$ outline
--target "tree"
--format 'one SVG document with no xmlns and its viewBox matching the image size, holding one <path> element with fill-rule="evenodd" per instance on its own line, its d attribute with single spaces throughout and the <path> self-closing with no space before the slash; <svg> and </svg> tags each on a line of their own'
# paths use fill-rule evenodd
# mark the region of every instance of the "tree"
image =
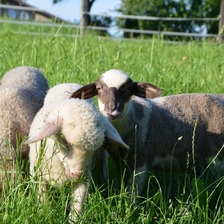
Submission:
<svg viewBox="0 0 224 224">
<path fill-rule="evenodd" d="M 81 13 L 80 22 L 80 30 L 81 34 L 83 34 L 86 27 L 87 26 L 91 23 L 91 19 L 89 13 L 93 4 L 96 1 L 94 0 L 81 0 L 81 11 L 80 15 Z M 55 4 L 62 1 L 64 0 L 52 0 L 54 4 Z M 86 12 L 88 13 L 83 13 Z"/>
<path fill-rule="evenodd" d="M 203 5 L 203 9 L 205 16 L 206 17 L 210 17 L 210 18 L 214 17 L 218 17 L 220 10 L 220 8 L 221 0 L 206 0 L 204 6 Z M 211 21 L 213 22 L 209 22 L 203 23 L 206 25 L 208 33 L 218 34 L 218 23 L 215 21 Z"/>
<path fill-rule="evenodd" d="M 110 27 L 113 21 L 110 17 L 94 16 L 93 17 L 92 15 L 91 20 L 90 26 L 95 26 L 99 28 L 99 27 L 108 28 Z M 100 28 L 97 32 L 97 34 L 101 36 L 105 36 L 110 35 L 108 31 L 108 29 L 104 29 L 100 30 Z"/>
<path fill-rule="evenodd" d="M 91 20 L 91 18 L 89 14 L 91 8 L 93 3 L 94 3 L 95 0 L 82 0 L 81 7 L 81 11 L 80 15 L 81 13 L 80 24 L 80 34 L 83 35 L 87 26 L 90 24 Z M 87 12 L 89 13 L 86 13 Z"/>
<path fill-rule="evenodd" d="M 219 14 L 219 10 L 220 0 L 157 0 L 123 0 L 118 11 L 125 15 L 139 15 L 144 16 L 167 17 L 190 18 L 194 18 L 198 17 L 202 18 L 209 17 L 217 17 Z M 179 32 L 200 32 L 206 27 L 209 32 L 218 33 L 218 23 L 206 23 L 202 21 L 154 21 L 126 19 L 119 19 L 117 23 L 118 27 L 124 28 L 146 30 L 172 31 Z M 141 35 L 137 33 L 128 34 L 126 32 L 125 37 L 136 36 Z"/>
<path fill-rule="evenodd" d="M 80 34 L 83 35 L 87 26 L 89 25 L 94 26 L 109 27 L 112 22 L 112 19 L 98 16 L 92 16 L 91 18 L 90 13 L 89 15 L 92 6 L 95 1 L 96 0 L 81 0 L 81 7 L 80 30 Z M 106 31 L 102 30 L 97 32 L 101 35 L 106 35 L 109 33 Z M 55 4 L 64 0 L 52 0 L 54 4 Z"/>
</svg>

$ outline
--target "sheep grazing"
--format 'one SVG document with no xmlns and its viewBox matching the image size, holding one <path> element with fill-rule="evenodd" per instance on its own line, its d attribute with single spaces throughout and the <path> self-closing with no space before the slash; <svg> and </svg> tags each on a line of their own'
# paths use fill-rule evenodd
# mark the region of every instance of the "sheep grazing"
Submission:
<svg viewBox="0 0 224 224">
<path fill-rule="evenodd" d="M 196 165 L 196 170 L 200 170 L 208 161 L 219 153 L 217 158 L 221 159 L 224 155 L 224 150 L 221 150 L 224 143 L 224 127 L 223 123 L 224 111 L 224 94 L 220 95 L 199 93 L 191 94 L 184 94 L 159 97 L 162 91 L 157 87 L 148 83 L 133 82 L 126 73 L 119 70 L 110 70 L 105 73 L 94 83 L 88 84 L 72 94 L 71 98 L 81 98 L 79 97 L 90 98 L 98 94 L 98 100 L 99 108 L 103 115 L 108 118 L 117 130 L 124 141 L 129 145 L 130 149 L 127 154 L 123 150 L 118 150 L 112 145 L 108 149 L 111 155 L 116 162 L 123 161 L 126 157 L 126 166 L 125 164 L 126 175 L 125 179 L 128 186 L 132 185 L 133 175 L 140 173 L 135 179 L 135 183 L 138 187 L 138 193 L 140 194 L 147 178 L 147 172 L 151 169 L 160 169 L 185 170 L 188 163 L 191 170 Z M 143 99 L 145 98 L 155 98 L 153 99 Z"/>
<path fill-rule="evenodd" d="M 27 142 L 30 146 L 30 152 L 29 156 L 30 162 L 30 174 L 40 179 L 40 196 L 45 197 L 44 194 L 48 185 L 61 185 L 66 182 L 70 182 L 72 186 L 70 218 L 73 222 L 82 210 L 82 205 L 89 186 L 91 169 L 92 169 L 92 159 L 93 155 L 103 144 L 105 138 L 108 138 L 119 143 L 124 147 L 129 147 L 124 143 L 115 129 L 108 120 L 103 117 L 95 107 L 94 104 L 82 99 L 69 99 L 66 88 L 66 84 L 62 84 L 50 89 L 46 96 L 44 105 L 35 117 L 31 126 L 29 137 Z M 69 89 L 77 88 L 68 84 Z M 53 94 L 56 99 L 52 101 Z M 63 95 L 58 95 L 61 91 Z M 86 176 L 83 180 L 82 176 Z"/>
<path fill-rule="evenodd" d="M 108 180 L 107 171 L 107 160 L 105 159 L 108 155 L 107 151 L 102 147 L 99 148 L 99 149 L 95 151 L 92 157 L 92 162 L 93 166 L 92 173 L 92 178 L 94 181 L 95 186 L 96 186 L 100 187 L 104 185 L 107 185 Z M 51 88 L 49 92 L 47 94 L 44 101 L 44 106 L 49 105 L 58 101 L 60 101 L 64 99 L 69 99 L 72 93 L 82 87 L 81 85 L 74 83 L 60 83 Z M 92 98 L 86 101 L 90 103 L 94 104 L 93 103 Z"/>
<path fill-rule="evenodd" d="M 7 72 L 3 77 L 1 81 L 0 92 L 0 108 L 1 106 L 0 115 L 1 124 L 0 127 L 0 165 L 1 175 L 0 186 L 2 186 L 2 180 L 4 176 L 15 172 L 14 168 L 15 158 L 17 158 L 22 163 L 28 155 L 28 147 L 25 145 L 21 145 L 23 138 L 28 135 L 31 123 L 38 110 L 42 107 L 45 95 L 48 89 L 48 85 L 46 80 L 44 76 L 41 71 L 35 68 L 26 66 L 21 66 L 13 69 Z M 15 151 L 17 147 L 19 152 Z"/>
</svg>

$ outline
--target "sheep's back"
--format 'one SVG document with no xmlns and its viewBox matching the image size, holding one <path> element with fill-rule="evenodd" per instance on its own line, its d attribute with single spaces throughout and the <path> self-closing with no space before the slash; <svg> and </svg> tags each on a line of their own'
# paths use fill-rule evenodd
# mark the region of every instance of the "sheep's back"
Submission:
<svg viewBox="0 0 224 224">
<path fill-rule="evenodd" d="M 44 105 L 49 105 L 56 102 L 57 101 L 61 101 L 65 99 L 69 99 L 73 92 L 77 91 L 78 89 L 82 87 L 81 85 L 74 83 L 62 83 L 58 84 L 49 89 L 47 93 L 44 101 Z M 86 100 L 90 103 L 94 102 L 90 99 Z"/>
<path fill-rule="evenodd" d="M 153 164 L 154 158 L 159 158 L 160 163 L 172 157 L 176 158 L 180 165 L 186 164 L 187 154 L 192 154 L 192 147 L 194 146 L 196 161 L 205 160 L 205 159 L 215 155 L 222 146 L 224 141 L 224 128 L 223 124 L 224 110 L 224 104 L 223 95 L 197 94 L 183 94 L 177 95 L 156 98 L 152 100 L 142 99 L 138 97 L 132 97 L 131 110 L 127 121 L 123 122 L 125 124 L 129 123 L 129 128 L 122 132 L 124 141 L 130 146 L 134 153 L 136 146 L 138 149 L 138 163 L 141 164 L 148 157 L 148 164 Z"/>
<path fill-rule="evenodd" d="M 220 94 L 221 95 L 210 94 L 197 93 L 193 94 L 185 94 L 175 95 L 164 97 L 159 98 L 154 100 L 154 102 L 169 113 L 175 118 L 182 121 L 187 124 L 192 124 L 197 121 L 199 125 L 203 124 L 207 131 L 211 133 L 220 134 L 224 134 L 224 126 L 222 121 L 224 116 L 224 95 Z"/>
<path fill-rule="evenodd" d="M 38 96 L 42 100 L 45 96 L 48 89 L 49 89 L 47 81 L 42 72 L 38 69 L 33 67 L 27 66 L 19 66 L 7 72 L 3 77 L 1 81 L 1 86 L 4 87 L 19 88 L 23 89 L 28 90 L 34 94 L 32 95 Z"/>
<path fill-rule="evenodd" d="M 153 139 L 157 144 L 156 152 L 161 152 L 162 155 L 167 155 L 167 152 L 171 152 L 177 156 L 178 160 L 184 164 L 187 157 L 186 153 L 192 153 L 192 149 L 194 146 L 196 161 L 205 161 L 206 159 L 216 155 L 223 145 L 224 141 L 224 127 L 223 123 L 224 111 L 224 99 L 223 95 L 197 93 L 193 94 L 182 94 L 163 97 L 152 100 L 155 105 L 155 113 L 153 113 L 151 118 L 153 126 L 150 124 L 150 129 L 152 130 L 151 135 Z M 223 150 L 221 154 L 224 154 Z"/>
</svg>

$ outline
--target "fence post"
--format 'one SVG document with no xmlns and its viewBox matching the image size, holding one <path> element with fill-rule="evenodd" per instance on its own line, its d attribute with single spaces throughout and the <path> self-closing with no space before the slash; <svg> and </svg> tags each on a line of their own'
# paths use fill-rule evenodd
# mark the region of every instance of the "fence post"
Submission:
<svg viewBox="0 0 224 224">
<path fill-rule="evenodd" d="M 224 42 L 224 0 L 221 0 L 220 5 L 220 12 L 219 25 L 219 29 L 218 38 L 220 42 Z"/>
<path fill-rule="evenodd" d="M 83 35 L 87 27 L 90 23 L 91 22 L 91 18 L 89 12 L 90 14 L 90 10 L 95 0 L 81 0 L 81 10 L 80 27 L 80 34 Z"/>
<path fill-rule="evenodd" d="M 87 11 L 88 6 L 87 4 L 87 0 L 81 0 L 81 6 L 80 21 L 80 35 L 83 35 L 86 29 L 87 25 L 86 14 L 85 14 Z"/>
</svg>

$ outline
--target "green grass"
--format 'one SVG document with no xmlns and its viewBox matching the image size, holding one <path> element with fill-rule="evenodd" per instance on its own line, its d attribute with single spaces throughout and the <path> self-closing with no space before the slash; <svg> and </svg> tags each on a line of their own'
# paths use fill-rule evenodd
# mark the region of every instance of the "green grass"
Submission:
<svg viewBox="0 0 224 224">
<path fill-rule="evenodd" d="M 158 37 L 151 40 L 135 40 L 131 41 L 103 39 L 91 33 L 81 38 L 60 37 L 59 33 L 66 32 L 76 34 L 76 30 L 49 28 L 43 28 L 4 24 L 0 24 L 0 78 L 7 71 L 19 65 L 28 65 L 41 68 L 48 80 L 50 86 L 64 82 L 73 82 L 83 84 L 95 81 L 101 73 L 112 68 L 127 71 L 134 81 L 145 81 L 153 83 L 162 88 L 164 95 L 192 92 L 224 93 L 224 46 L 209 42 L 203 42 L 199 43 L 193 42 L 176 45 L 165 44 Z M 139 205 L 134 205 L 129 201 L 127 193 L 122 185 L 116 190 L 111 177 L 111 183 L 107 191 L 108 197 L 103 197 L 100 189 L 96 188 L 88 197 L 84 205 L 84 212 L 77 223 L 191 223 L 224 223 L 224 180 L 223 176 L 215 177 L 208 172 L 200 177 L 185 173 L 174 173 L 168 174 L 156 172 L 150 173 L 146 195 Z M 50 197 L 45 203 L 39 202 L 35 184 L 27 178 L 23 179 L 20 174 L 3 193 L 0 199 L 0 223 L 67 223 L 68 193 L 63 187 L 59 189 L 60 194 L 55 198 Z M 52 36 L 19 35 L 14 32 L 25 31 L 29 30 L 33 32 L 50 32 Z"/>
</svg>

